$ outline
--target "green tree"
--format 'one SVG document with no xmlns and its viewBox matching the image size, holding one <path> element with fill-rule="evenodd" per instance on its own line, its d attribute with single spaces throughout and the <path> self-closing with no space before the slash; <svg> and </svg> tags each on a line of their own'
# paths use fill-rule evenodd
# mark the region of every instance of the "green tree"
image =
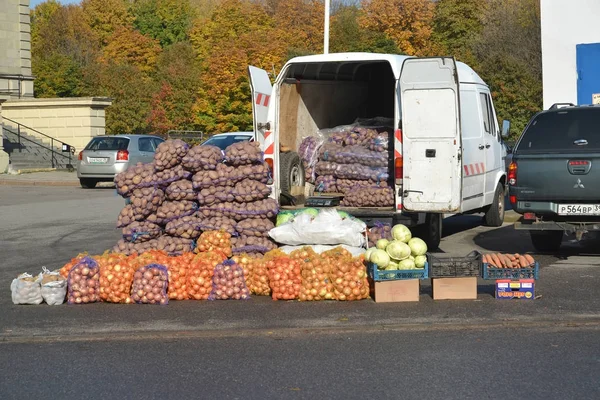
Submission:
<svg viewBox="0 0 600 400">
<path fill-rule="evenodd" d="M 80 66 L 71 58 L 65 55 L 58 53 L 53 53 L 46 57 L 35 58 L 34 69 L 34 73 L 36 77 L 34 84 L 35 96 L 39 98 L 64 97 L 76 97 L 81 94 L 82 86 L 82 71 Z"/>
<path fill-rule="evenodd" d="M 132 7 L 132 12 L 135 17 L 134 25 L 142 33 L 158 40 L 163 47 L 179 42 L 184 41 L 188 39 L 188 32 L 192 25 L 194 14 L 193 10 L 188 0 L 134 0 Z"/>
<path fill-rule="evenodd" d="M 48 23 L 52 16 L 62 6 L 55 0 L 48 0 L 44 2 L 39 4 L 35 8 L 30 11 L 31 44 L 33 48 L 39 46 L 40 35 L 39 34 L 40 30 Z"/>
<path fill-rule="evenodd" d="M 135 17 L 129 12 L 127 0 L 82 0 L 81 5 L 86 21 L 97 36 L 101 40 L 103 44 L 107 44 L 109 39 L 117 29 L 131 28 Z"/>
</svg>

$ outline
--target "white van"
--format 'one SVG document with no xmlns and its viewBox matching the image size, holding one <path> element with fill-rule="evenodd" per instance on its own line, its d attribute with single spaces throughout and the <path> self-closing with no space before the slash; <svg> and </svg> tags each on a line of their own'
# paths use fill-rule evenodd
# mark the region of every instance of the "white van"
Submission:
<svg viewBox="0 0 600 400">
<path fill-rule="evenodd" d="M 289 198 L 291 186 L 304 186 L 304 176 L 298 155 L 293 152 L 279 153 L 280 146 L 297 150 L 302 138 L 317 130 L 351 123 L 358 118 L 384 117 L 393 119 L 395 128 L 391 176 L 394 180 L 396 205 L 389 208 L 353 208 L 344 210 L 370 224 L 378 220 L 410 226 L 423 225 L 420 234 L 431 248 L 437 248 L 440 241 L 443 214 L 484 212 L 486 224 L 499 227 L 503 221 L 506 174 L 502 157 L 502 140 L 488 85 L 469 67 L 449 57 L 419 58 L 397 55 L 362 53 L 339 53 L 294 58 L 287 62 L 272 87 L 267 72 L 250 65 L 249 74 L 253 99 L 254 131 L 273 173 L 273 195 L 275 199 Z"/>
</svg>

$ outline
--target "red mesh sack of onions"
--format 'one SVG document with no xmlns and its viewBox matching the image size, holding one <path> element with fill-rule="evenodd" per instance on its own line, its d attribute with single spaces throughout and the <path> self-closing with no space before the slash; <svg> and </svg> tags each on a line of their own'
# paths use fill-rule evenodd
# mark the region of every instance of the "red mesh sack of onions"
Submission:
<svg viewBox="0 0 600 400">
<path fill-rule="evenodd" d="M 68 304 L 85 304 L 99 301 L 100 283 L 100 269 L 96 261 L 89 257 L 84 257 L 71 269 L 68 275 Z"/>
<path fill-rule="evenodd" d="M 329 265 L 329 278 L 334 287 L 335 299 L 343 301 L 351 301 L 369 298 L 369 285 L 367 279 L 367 275 L 366 268 L 364 264 L 364 256 L 354 257 L 345 249 L 338 247 L 322 254 Z"/>
<path fill-rule="evenodd" d="M 232 260 L 227 260 L 219 264 L 215 267 L 212 282 L 212 290 L 207 300 L 226 300 L 230 299 L 235 300 L 250 300 L 250 293 L 245 281 L 243 268 Z"/>
<path fill-rule="evenodd" d="M 294 251 L 289 256 L 297 261 L 301 264 L 302 287 L 298 299 L 301 301 L 335 300 L 334 286 L 329 279 L 329 275 L 330 269 L 327 260 L 315 252 L 312 248 L 308 246 Z"/>
<path fill-rule="evenodd" d="M 272 296 L 273 300 L 292 300 L 297 299 L 300 293 L 302 284 L 301 271 L 300 263 L 296 260 L 289 257 L 277 257 L 267 261 L 267 266 L 269 273 L 269 281 L 272 292 Z"/>
<path fill-rule="evenodd" d="M 128 304 L 132 302 L 130 295 L 131 287 L 133 279 L 133 274 L 137 266 L 136 257 L 117 253 L 107 253 L 97 258 L 97 261 L 100 268 L 100 289 L 99 296 L 101 301 L 113 303 L 126 303 Z"/>
<path fill-rule="evenodd" d="M 212 252 L 199 253 L 193 258 L 189 265 L 187 275 L 187 284 L 188 296 L 190 299 L 201 300 L 207 300 L 212 290 L 212 280 L 215 267 L 226 260 L 227 260 L 227 256 L 221 252 L 217 251 L 210 251 Z"/>
<path fill-rule="evenodd" d="M 169 299 L 167 294 L 168 284 L 168 271 L 165 266 L 157 264 L 151 264 L 138 268 L 135 272 L 131 292 L 131 296 L 133 301 L 140 304 L 156 304 L 167 305 Z"/>
<path fill-rule="evenodd" d="M 211 251 L 215 250 L 219 251 L 229 257 L 232 255 L 232 251 L 231 236 L 229 233 L 222 231 L 204 231 L 200 236 L 197 241 L 195 252 L 199 253 Z"/>
</svg>

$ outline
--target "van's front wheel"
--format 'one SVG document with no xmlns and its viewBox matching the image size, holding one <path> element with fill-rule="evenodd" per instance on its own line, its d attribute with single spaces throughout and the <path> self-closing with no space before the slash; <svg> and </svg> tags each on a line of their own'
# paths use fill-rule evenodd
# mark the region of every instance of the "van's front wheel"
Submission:
<svg viewBox="0 0 600 400">
<path fill-rule="evenodd" d="M 505 193 L 503 185 L 499 182 L 495 192 L 493 201 L 486 213 L 484 218 L 486 226 L 495 227 L 503 226 L 502 225 L 504 221 L 505 211 Z"/>
</svg>

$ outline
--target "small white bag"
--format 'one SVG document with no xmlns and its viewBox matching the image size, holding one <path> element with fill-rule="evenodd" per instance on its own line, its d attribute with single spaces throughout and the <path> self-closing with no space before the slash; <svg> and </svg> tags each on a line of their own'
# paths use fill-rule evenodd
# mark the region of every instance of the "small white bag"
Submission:
<svg viewBox="0 0 600 400">
<path fill-rule="evenodd" d="M 38 279 L 32 280 L 33 276 L 27 273 L 25 273 L 20 275 L 11 282 L 11 291 L 13 304 L 17 305 L 20 304 L 38 304 L 42 303 L 43 299 L 41 292 L 41 288 Z"/>
<path fill-rule="evenodd" d="M 67 280 L 63 278 L 60 275 L 59 271 L 49 271 L 46 267 L 42 267 L 43 271 L 38 277 L 41 287 L 41 294 L 45 302 L 50 305 L 60 305 L 64 303 L 66 297 L 67 289 Z M 44 275 L 57 276 L 61 279 L 47 282 L 43 283 Z"/>
</svg>

